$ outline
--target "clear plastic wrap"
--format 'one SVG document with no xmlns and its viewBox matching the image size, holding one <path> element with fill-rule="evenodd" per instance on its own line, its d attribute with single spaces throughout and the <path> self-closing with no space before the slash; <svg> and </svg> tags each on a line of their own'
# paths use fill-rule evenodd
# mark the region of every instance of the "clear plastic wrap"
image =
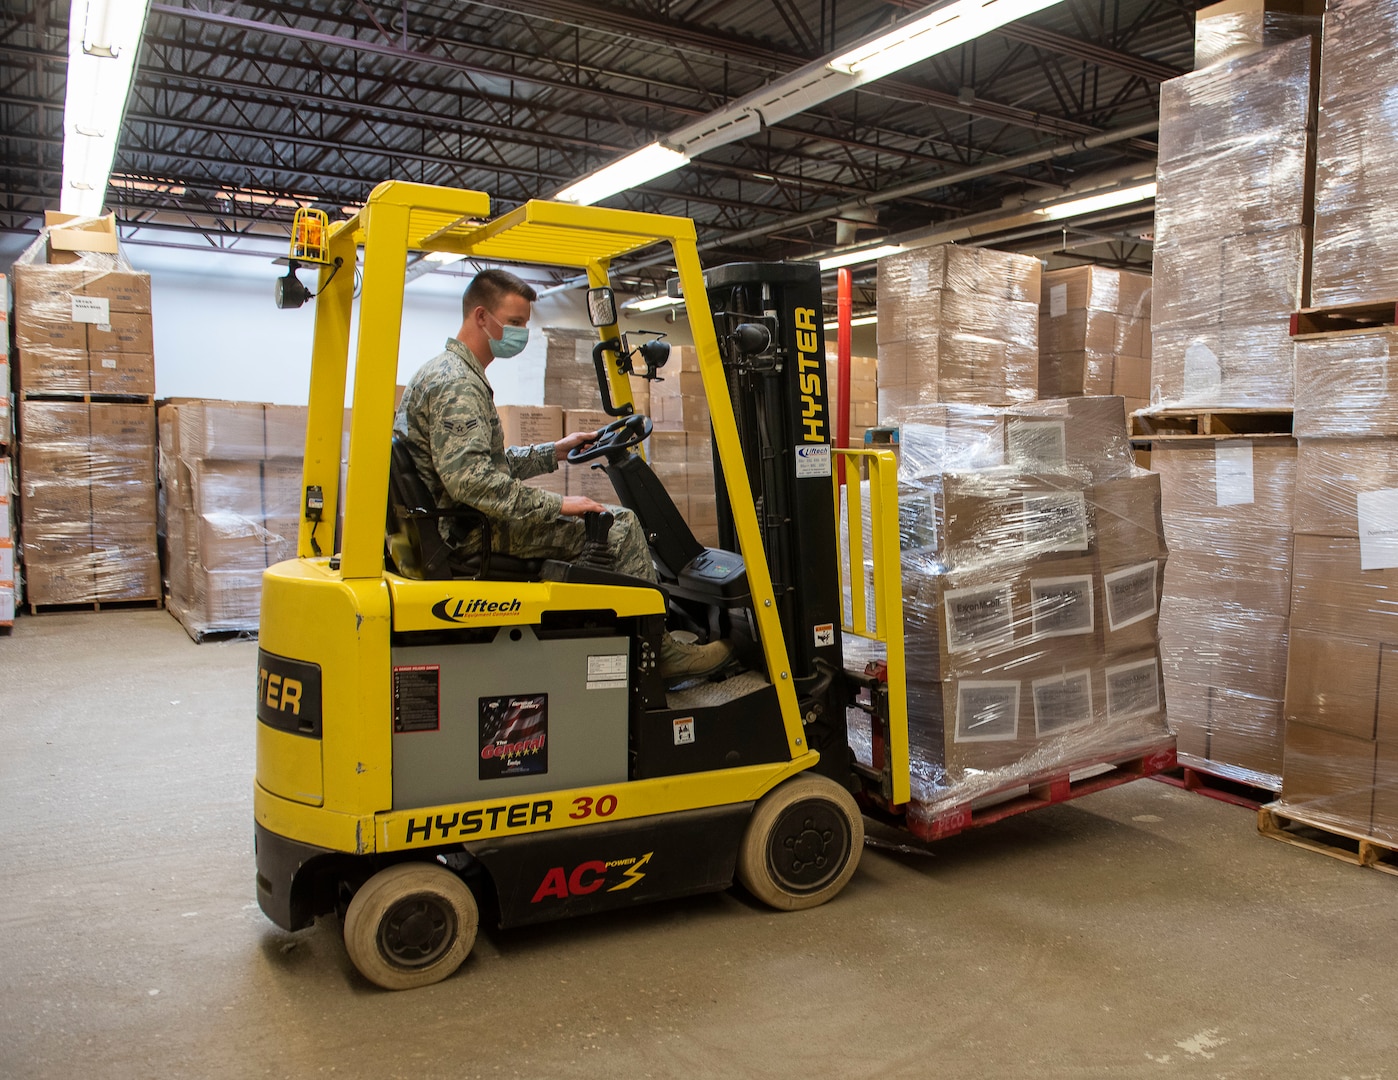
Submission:
<svg viewBox="0 0 1398 1080">
<path fill-rule="evenodd" d="M 19 407 L 22 454 L 20 489 L 22 549 L 29 602 L 39 606 L 160 599 L 160 586 L 156 539 L 155 411 L 151 405 L 64 401 L 23 401 Z"/>
<path fill-rule="evenodd" d="M 1325 15 L 1324 48 L 1317 143 L 1313 304 L 1320 306 L 1398 298 L 1398 222 L 1392 213 L 1391 194 L 1398 185 L 1398 85 L 1393 74 L 1398 58 L 1398 0 L 1331 0 Z"/>
<path fill-rule="evenodd" d="M 196 640 L 210 633 L 256 630 L 259 621 L 261 578 L 264 568 L 296 555 L 301 508 L 301 477 L 305 440 L 306 409 L 298 407 L 211 401 L 170 404 L 161 409 L 161 468 L 165 494 L 169 608 Z"/>
<path fill-rule="evenodd" d="M 16 261 L 11 272 L 14 295 L 14 334 L 16 353 L 16 388 L 26 394 L 82 394 L 149 397 L 154 394 L 154 369 L 150 279 L 147 273 L 133 270 L 123 254 L 71 253 L 72 261 L 50 264 L 49 229 L 45 231 Z"/>
<path fill-rule="evenodd" d="M 1286 731 L 1285 766 L 1280 809 L 1313 823 L 1394 843 L 1398 838 L 1398 570 L 1392 557 L 1376 559 L 1361 537 L 1296 535 L 1291 640 L 1285 703 Z"/>
<path fill-rule="evenodd" d="M 0 626 L 12 625 L 18 601 L 15 520 L 13 509 L 13 488 L 11 459 L 0 454 Z"/>
<path fill-rule="evenodd" d="M 1292 524 L 1296 485 L 1296 445 L 1289 440 L 1234 440 L 1217 442 L 1157 443 L 1152 449 L 1152 465 L 1161 477 L 1164 522 L 1171 555 L 1160 622 L 1161 652 L 1171 719 L 1183 760 L 1246 783 L 1276 790 L 1281 783 L 1284 697 L 1291 581 Z"/>
<path fill-rule="evenodd" d="M 1152 327 L 1151 403 L 1155 406 L 1288 406 L 1292 402 L 1290 314 L 1307 303 L 1310 241 L 1310 176 L 1313 151 L 1314 45 L 1308 37 L 1162 83 Z"/>
<path fill-rule="evenodd" d="M 1196 71 L 1246 56 L 1287 41 L 1305 36 L 1319 37 L 1321 30 L 1320 17 L 1256 9 L 1249 11 L 1232 11 L 1210 14 L 1210 7 L 1196 13 L 1194 65 Z"/>
<path fill-rule="evenodd" d="M 1298 437 L 1392 438 L 1398 435 L 1398 327 L 1297 339 L 1294 353 L 1296 396 L 1295 432 Z"/>
<path fill-rule="evenodd" d="M 910 408 L 944 402 L 1001 405 L 1034 400 L 1038 395 L 1038 317 L 1041 266 L 1036 258 L 991 250 L 947 245 L 910 251 L 882 259 L 878 265 L 878 383 L 879 419 L 885 423 L 899 423 Z"/>
<path fill-rule="evenodd" d="M 1120 398 L 1037 403 L 1032 418 L 1007 410 L 946 405 L 930 408 L 900 429 L 899 506 L 906 677 L 915 815 L 930 815 L 1048 773 L 1129 756 L 1167 738 L 1156 629 L 1165 558 L 1158 478 L 1131 465 Z M 1084 408 L 1078 419 L 1057 428 L 1063 451 L 1055 468 L 1037 453 L 1033 472 L 1006 462 L 1007 435 L 1019 420 L 1040 421 L 1039 412 L 1072 405 Z M 880 655 L 878 647 L 847 634 L 846 664 L 857 669 Z M 852 716 L 852 739 L 856 753 L 868 757 L 867 730 Z M 1098 428 L 1114 423 L 1117 432 L 1104 438 Z"/>
<path fill-rule="evenodd" d="M 1039 396 L 1043 398 L 1116 395 L 1125 398 L 1127 413 L 1149 405 L 1152 282 L 1150 276 L 1095 266 L 1083 266 L 1043 274 L 1040 325 Z"/>
</svg>

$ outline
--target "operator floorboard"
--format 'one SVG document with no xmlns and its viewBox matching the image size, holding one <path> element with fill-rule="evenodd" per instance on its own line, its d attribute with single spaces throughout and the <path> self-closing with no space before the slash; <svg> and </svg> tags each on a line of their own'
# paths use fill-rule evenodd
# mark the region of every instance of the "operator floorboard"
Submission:
<svg viewBox="0 0 1398 1080">
<path fill-rule="evenodd" d="M 759 672 L 744 672 L 719 682 L 699 679 L 684 683 L 669 691 L 667 695 L 667 707 L 672 710 L 685 710 L 716 707 L 738 699 L 767 687 L 771 683 Z"/>
</svg>

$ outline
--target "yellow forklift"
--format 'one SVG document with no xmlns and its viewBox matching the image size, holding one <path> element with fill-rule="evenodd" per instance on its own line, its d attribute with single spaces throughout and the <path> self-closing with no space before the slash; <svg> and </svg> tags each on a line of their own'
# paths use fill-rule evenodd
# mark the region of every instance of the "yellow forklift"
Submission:
<svg viewBox="0 0 1398 1080">
<path fill-rule="evenodd" d="M 728 887 L 735 881 L 775 909 L 804 909 L 832 899 L 854 875 L 864 842 L 857 799 L 895 811 L 909 800 L 895 461 L 891 452 L 832 449 L 818 273 L 812 265 L 746 264 L 702 271 L 690 219 L 535 201 L 491 221 L 484 193 L 387 181 L 352 219 L 328 226 L 324 251 L 300 251 L 299 264 L 318 267 L 318 291 L 280 284 L 277 297 L 317 298 L 298 557 L 265 571 L 260 625 L 255 823 L 258 903 L 275 924 L 294 931 L 338 911 L 349 957 L 368 980 L 391 990 L 426 985 L 451 975 L 471 949 L 482 912 L 505 928 Z M 661 583 L 623 577 L 605 565 L 606 518 L 588 521 L 593 544 L 578 563 L 515 560 L 483 550 L 448 569 L 440 548 L 440 517 L 392 434 L 405 273 L 411 253 L 445 252 L 488 261 L 579 268 L 587 273 L 601 398 L 615 422 L 575 460 L 606 469 L 621 503 L 636 511 L 651 544 Z M 711 414 L 721 547 L 696 541 L 643 456 L 651 421 L 634 411 L 629 375 L 664 378 L 665 345 L 622 336 L 607 273 L 611 261 L 663 243 L 671 249 Z M 667 687 L 656 667 L 666 627 L 734 641 L 742 670 L 725 678 Z M 888 661 L 874 673 L 846 672 L 842 642 L 849 633 L 885 643 Z M 875 765 L 857 765 L 848 745 L 847 708 L 871 714 Z M 353 370 L 346 490 L 339 491 L 343 417 Z M 349 364 L 356 275 L 351 272 L 363 250 L 354 365 Z M 873 620 L 866 618 L 865 565 L 874 562 Z M 845 490 L 848 542 L 840 545 L 840 492 Z M 870 513 L 861 508 L 859 475 L 869 479 Z M 842 456 L 852 482 L 842 490 L 834 463 Z M 343 505 L 343 526 L 336 543 L 335 507 Z"/>
</svg>

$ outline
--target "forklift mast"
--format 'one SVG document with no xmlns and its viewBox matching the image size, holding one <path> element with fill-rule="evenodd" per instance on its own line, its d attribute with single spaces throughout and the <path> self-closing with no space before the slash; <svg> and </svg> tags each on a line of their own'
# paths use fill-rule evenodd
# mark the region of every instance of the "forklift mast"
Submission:
<svg viewBox="0 0 1398 1080">
<path fill-rule="evenodd" d="M 822 761 L 818 771 L 843 779 L 848 776 L 849 755 L 844 709 L 848 695 L 843 667 L 837 533 L 832 485 L 832 417 L 827 388 L 820 270 L 814 264 L 738 263 L 707 270 L 704 277 L 762 539 L 803 714 Z M 716 476 L 720 546 L 736 551 L 731 507 L 721 472 Z"/>
</svg>

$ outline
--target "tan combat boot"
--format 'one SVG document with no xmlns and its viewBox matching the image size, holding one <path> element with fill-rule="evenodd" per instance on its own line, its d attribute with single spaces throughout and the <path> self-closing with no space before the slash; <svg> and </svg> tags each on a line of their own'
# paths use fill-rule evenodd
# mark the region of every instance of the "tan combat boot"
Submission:
<svg viewBox="0 0 1398 1080">
<path fill-rule="evenodd" d="M 667 632 L 662 639 L 659 661 L 659 674 L 667 681 L 700 678 L 714 674 L 725 666 L 735 653 L 732 646 L 728 641 L 720 640 L 703 645 L 679 642 Z"/>
</svg>

